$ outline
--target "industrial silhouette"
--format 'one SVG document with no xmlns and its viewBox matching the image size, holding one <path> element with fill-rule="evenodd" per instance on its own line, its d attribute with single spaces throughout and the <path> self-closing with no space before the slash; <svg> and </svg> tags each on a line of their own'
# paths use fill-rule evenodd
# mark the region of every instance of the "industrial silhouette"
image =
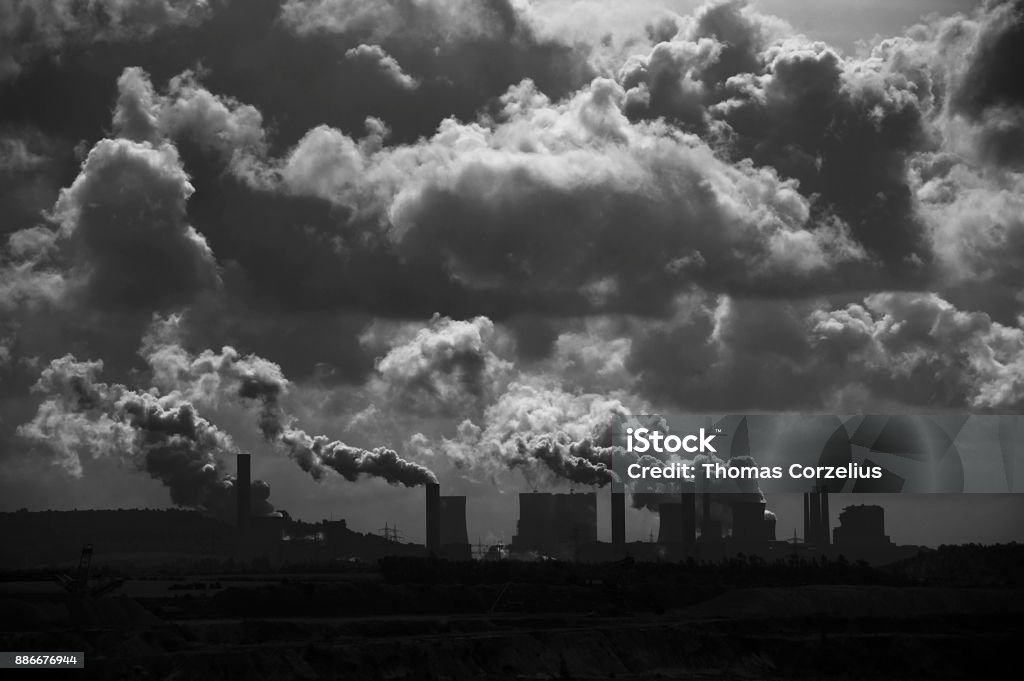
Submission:
<svg viewBox="0 0 1024 681">
<path fill-rule="evenodd" d="M 294 520 L 285 513 L 254 514 L 251 496 L 251 456 L 243 453 L 236 456 L 235 513 L 229 518 L 183 510 L 145 510 L 0 513 L 0 528 L 9 539 L 0 549 L 7 565 L 24 566 L 59 562 L 85 543 L 101 547 L 105 554 L 132 556 L 154 562 L 183 559 L 263 561 L 271 565 L 330 560 L 374 561 L 384 556 L 425 556 L 466 562 L 472 558 L 601 562 L 631 557 L 637 560 L 713 560 L 737 554 L 779 557 L 797 551 L 808 555 L 839 556 L 876 562 L 897 559 L 917 549 L 894 545 L 884 531 L 884 509 L 879 506 L 851 506 L 839 513 L 839 526 L 832 531 L 828 489 L 819 485 L 803 495 L 804 522 L 803 540 L 797 544 L 776 539 L 776 521 L 763 500 L 751 499 L 749 494 L 711 495 L 700 484 L 658 504 L 659 528 L 654 541 L 627 541 L 625 526 L 626 500 L 621 486 L 610 487 L 610 536 L 607 541 L 598 537 L 597 492 L 527 492 L 519 495 L 519 516 L 511 544 L 473 549 L 467 533 L 467 497 L 442 495 L 439 483 L 425 485 L 425 543 L 406 542 L 397 527 L 390 525 L 376 534 L 354 532 L 343 519 L 311 523 Z M 728 508 L 728 528 L 724 528 L 720 509 Z"/>
</svg>

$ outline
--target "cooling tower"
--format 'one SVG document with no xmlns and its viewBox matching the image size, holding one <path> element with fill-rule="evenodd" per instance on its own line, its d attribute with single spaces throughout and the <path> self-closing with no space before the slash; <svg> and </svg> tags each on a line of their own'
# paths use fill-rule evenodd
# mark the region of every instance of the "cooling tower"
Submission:
<svg viewBox="0 0 1024 681">
<path fill-rule="evenodd" d="M 680 503 L 661 503 L 659 506 L 659 525 L 658 544 L 677 544 L 681 542 L 683 537 L 682 519 L 684 515 Z"/>
<path fill-rule="evenodd" d="M 441 509 L 440 488 L 438 483 L 428 483 L 426 486 L 426 547 L 429 552 L 436 553 L 440 550 L 441 544 Z"/>
<path fill-rule="evenodd" d="M 742 501 L 732 504 L 732 510 L 733 518 L 732 537 L 735 542 L 752 545 L 764 542 L 766 537 L 765 524 L 765 502 Z"/>
<path fill-rule="evenodd" d="M 439 546 L 446 547 L 454 544 L 463 545 L 469 544 L 466 520 L 466 496 L 439 496 L 439 521 L 440 525 L 439 538 Z"/>
<path fill-rule="evenodd" d="M 541 492 L 531 492 L 519 494 L 520 512 L 517 530 L 513 543 L 518 550 L 535 550 L 549 556 L 570 555 L 577 547 L 597 541 L 596 492 L 557 494 Z"/>
<path fill-rule="evenodd" d="M 246 528 L 250 525 L 251 509 L 251 454 L 243 453 L 237 455 L 236 460 L 237 472 L 235 484 L 237 525 L 240 529 Z"/>
<path fill-rule="evenodd" d="M 809 495 L 805 492 L 802 496 L 803 506 L 803 532 L 804 542 L 807 543 L 810 541 L 810 520 Z"/>
</svg>

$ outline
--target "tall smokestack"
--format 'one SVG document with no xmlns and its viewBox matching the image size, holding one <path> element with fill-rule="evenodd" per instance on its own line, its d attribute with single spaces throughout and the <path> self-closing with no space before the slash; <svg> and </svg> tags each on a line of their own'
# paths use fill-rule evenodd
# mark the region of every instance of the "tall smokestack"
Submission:
<svg viewBox="0 0 1024 681">
<path fill-rule="evenodd" d="M 613 483 L 611 494 L 611 528 L 612 544 L 616 546 L 624 546 L 625 542 L 625 495 L 622 483 Z"/>
<path fill-rule="evenodd" d="M 821 546 L 829 546 L 831 542 L 830 539 L 830 520 L 828 496 L 828 488 L 823 485 L 820 489 L 820 499 L 821 513 L 820 528 Z"/>
<path fill-rule="evenodd" d="M 702 525 L 701 534 L 702 538 L 705 542 L 711 540 L 713 532 L 712 527 L 711 504 L 711 494 L 706 490 L 701 494 L 702 506 Z"/>
<path fill-rule="evenodd" d="M 803 535 L 805 544 L 812 542 L 812 531 L 810 517 L 810 495 L 807 493 L 803 493 Z"/>
<path fill-rule="evenodd" d="M 239 453 L 236 458 L 237 472 L 235 486 L 237 509 L 237 527 L 243 529 L 248 526 L 251 513 L 251 455 L 246 453 Z"/>
<path fill-rule="evenodd" d="M 683 541 L 684 547 L 689 548 L 693 546 L 695 542 L 696 532 L 696 510 L 695 505 L 696 501 L 695 494 L 691 491 L 683 491 L 681 495 Z"/>
<path fill-rule="evenodd" d="M 428 552 L 435 553 L 439 552 L 441 541 L 441 515 L 440 492 L 439 484 L 435 483 L 427 483 L 426 488 L 426 547 Z"/>
<path fill-rule="evenodd" d="M 811 524 L 810 533 L 805 539 L 817 547 L 821 545 L 821 529 L 820 525 L 821 517 L 820 498 L 816 486 L 809 496 L 809 515 Z"/>
</svg>

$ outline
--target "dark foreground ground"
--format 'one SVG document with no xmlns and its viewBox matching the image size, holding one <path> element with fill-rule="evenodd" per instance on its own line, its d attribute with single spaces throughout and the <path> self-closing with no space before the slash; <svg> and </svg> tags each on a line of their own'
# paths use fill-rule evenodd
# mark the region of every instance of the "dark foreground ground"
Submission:
<svg viewBox="0 0 1024 681">
<path fill-rule="evenodd" d="M 84 650 L 87 668 L 77 677 L 104 679 L 532 679 L 555 678 L 600 679 L 1019 679 L 1020 641 L 1024 640 L 1024 591 L 1004 555 L 999 572 L 988 571 L 987 585 L 964 585 L 955 570 L 921 570 L 921 564 L 887 572 L 853 566 L 749 566 L 619 565 L 585 568 L 571 565 L 480 568 L 408 561 L 359 570 L 281 574 L 178 574 L 141 576 L 106 596 L 69 595 L 40 581 L 16 574 L 0 585 L 0 651 Z"/>
</svg>

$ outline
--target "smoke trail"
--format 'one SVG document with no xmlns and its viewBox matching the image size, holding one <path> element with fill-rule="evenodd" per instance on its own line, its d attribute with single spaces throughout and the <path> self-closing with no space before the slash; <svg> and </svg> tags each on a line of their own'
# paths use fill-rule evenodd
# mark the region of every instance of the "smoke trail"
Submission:
<svg viewBox="0 0 1024 681">
<path fill-rule="evenodd" d="M 233 348 L 225 346 L 219 353 L 207 350 L 194 357 L 176 341 L 181 318 L 173 317 L 155 321 L 143 344 L 141 352 L 153 370 L 156 384 L 215 403 L 224 395 L 244 404 L 258 403 L 258 427 L 265 440 L 282 449 L 316 480 L 322 480 L 330 469 L 350 481 L 356 481 L 362 475 L 380 477 L 393 484 L 410 487 L 438 481 L 433 472 L 420 465 L 401 458 L 395 451 L 385 448 L 366 450 L 321 436 L 312 436 L 292 425 L 293 419 L 287 415 L 281 405 L 281 397 L 287 393 L 289 384 L 278 365 L 255 355 L 243 356 Z"/>
<path fill-rule="evenodd" d="M 588 439 L 566 444 L 549 437 L 542 437 L 530 443 L 518 439 L 515 446 L 516 455 L 507 458 L 506 463 L 511 469 L 529 465 L 534 460 L 543 463 L 548 470 L 560 478 L 579 484 L 602 486 L 613 482 L 612 465 L 612 458 L 615 448 L 597 446 L 593 440 Z"/>
<path fill-rule="evenodd" d="M 96 380 L 103 367 L 103 362 L 79 362 L 71 354 L 52 361 L 42 373 L 33 390 L 46 396 L 33 420 L 19 427 L 19 436 L 48 448 L 58 456 L 57 463 L 76 476 L 82 476 L 81 458 L 83 454 L 95 459 L 114 455 L 167 486 L 174 504 L 221 513 L 232 505 L 234 478 L 224 475 L 217 457 L 238 453 L 230 437 L 200 415 L 192 404 L 176 393 L 160 396 L 156 391 L 138 392 L 118 384 L 109 384 Z M 257 482 L 263 501 L 269 496 L 269 484 Z"/>
<path fill-rule="evenodd" d="M 437 482 L 437 477 L 432 471 L 418 464 L 403 459 L 393 450 L 381 447 L 372 451 L 350 446 L 338 441 L 332 441 L 324 436 L 311 436 L 300 430 L 289 428 L 283 431 L 278 441 L 291 457 L 316 480 L 321 480 L 328 470 L 333 470 L 349 481 L 356 481 L 361 474 L 384 478 L 390 484 L 411 487 Z"/>
<path fill-rule="evenodd" d="M 172 315 L 166 318 L 155 318 L 143 340 L 140 354 L 151 367 L 155 385 L 166 392 L 177 391 L 193 400 L 216 403 L 222 394 L 227 394 L 246 402 L 255 402 L 260 405 L 259 428 L 265 439 L 272 440 L 278 437 L 283 429 L 279 399 L 287 392 L 289 383 L 276 363 L 252 354 L 243 356 L 234 347 L 224 346 L 218 353 L 208 349 L 193 357 L 179 342 L 183 320 L 182 315 Z"/>
<path fill-rule="evenodd" d="M 631 411 L 619 400 L 596 394 L 574 394 L 555 387 L 512 383 L 496 402 L 485 410 L 481 427 L 468 420 L 460 424 L 455 438 L 442 440 L 437 448 L 458 468 L 487 470 L 506 469 L 520 471 L 529 478 L 547 474 L 563 480 L 579 484 L 603 486 L 613 481 L 613 459 L 621 453 L 621 447 L 613 446 L 614 430 Z"/>
<path fill-rule="evenodd" d="M 258 426 L 265 439 L 273 440 L 279 437 L 283 432 L 284 428 L 279 404 L 279 400 L 285 389 L 283 383 L 261 374 L 253 373 L 242 378 L 238 390 L 238 396 L 244 400 L 257 400 L 261 405 L 258 418 Z"/>
</svg>

